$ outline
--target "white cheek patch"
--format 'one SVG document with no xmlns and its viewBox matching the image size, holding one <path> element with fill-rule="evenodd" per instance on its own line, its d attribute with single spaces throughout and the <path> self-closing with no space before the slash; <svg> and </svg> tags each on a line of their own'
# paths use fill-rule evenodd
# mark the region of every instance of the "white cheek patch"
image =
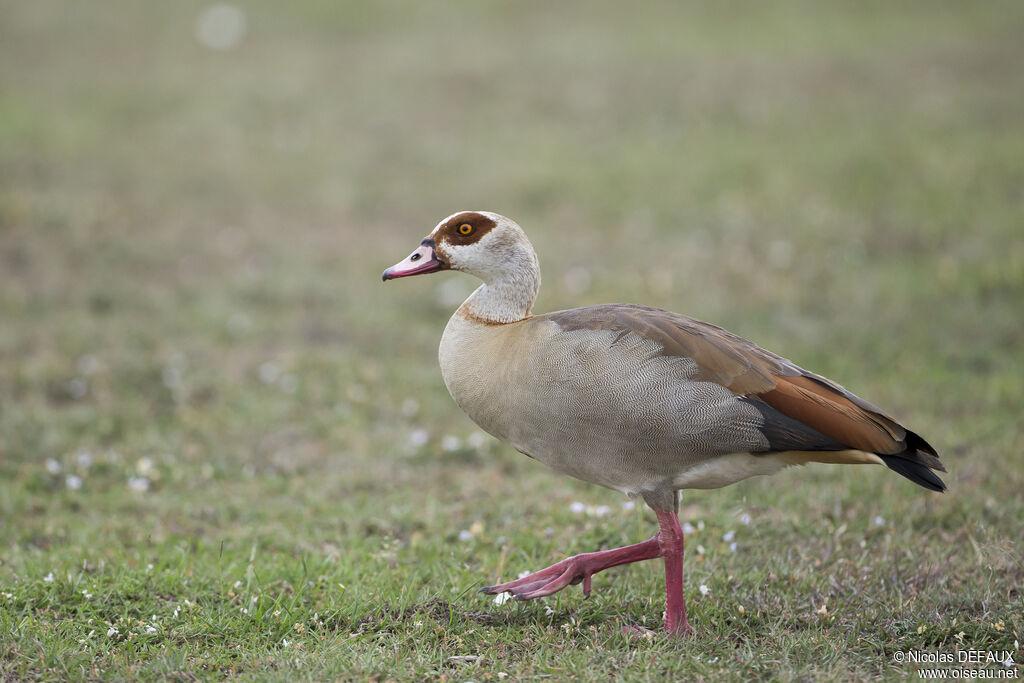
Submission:
<svg viewBox="0 0 1024 683">
<path fill-rule="evenodd" d="M 466 245 L 452 245 L 447 242 L 442 242 L 438 244 L 438 252 L 444 260 L 448 263 L 450 268 L 457 270 L 461 270 L 468 266 L 469 262 L 473 261 L 471 254 L 467 254 L 466 249 Z"/>
<path fill-rule="evenodd" d="M 461 245 L 454 245 L 446 241 L 438 243 L 438 251 L 453 269 L 480 275 L 502 271 L 508 256 L 503 248 L 497 231 L 491 231 L 483 236 L 478 242 Z"/>
</svg>

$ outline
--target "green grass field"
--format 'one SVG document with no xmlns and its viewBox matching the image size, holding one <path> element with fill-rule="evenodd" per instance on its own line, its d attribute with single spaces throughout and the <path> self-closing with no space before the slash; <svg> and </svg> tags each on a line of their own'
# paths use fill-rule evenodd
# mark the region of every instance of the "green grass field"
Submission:
<svg viewBox="0 0 1024 683">
<path fill-rule="evenodd" d="M 1016 663 L 967 666 L 1019 676 L 1024 632 L 1024 54 L 1022 3 L 564 3 L 244 2 L 245 36 L 232 50 L 211 50 L 196 39 L 203 4 L 111 0 L 101 3 L 0 1 L 0 680 L 577 680 L 904 679 L 918 675 L 899 653 L 1010 650 Z M 438 220 L 458 209 L 492 209 L 517 219 L 537 246 L 546 278 L 537 311 L 619 300 L 658 306 L 716 322 L 844 385 L 892 413 L 937 446 L 949 468 L 947 494 L 934 495 L 881 468 L 811 467 L 684 497 L 681 519 L 690 522 L 685 582 L 694 639 L 628 638 L 623 625 L 660 625 L 665 591 L 660 563 L 641 563 L 599 574 L 587 601 L 577 586 L 539 602 L 497 604 L 476 589 L 575 553 L 641 541 L 655 531 L 654 514 L 610 491 L 563 478 L 480 433 L 447 396 L 435 359 L 442 326 L 474 281 L 451 273 L 381 285 L 380 271 L 409 253 Z"/>
</svg>

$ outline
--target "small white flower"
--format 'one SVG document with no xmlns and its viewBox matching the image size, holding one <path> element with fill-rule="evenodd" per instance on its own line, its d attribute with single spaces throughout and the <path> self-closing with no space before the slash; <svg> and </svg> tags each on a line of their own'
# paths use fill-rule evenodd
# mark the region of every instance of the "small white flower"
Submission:
<svg viewBox="0 0 1024 683">
<path fill-rule="evenodd" d="M 735 537 L 735 530 L 730 530 L 723 535 L 722 540 L 726 542 L 732 542 Z"/>
<path fill-rule="evenodd" d="M 697 530 L 692 524 L 688 522 L 684 522 L 682 525 L 682 529 L 683 533 L 687 535 L 692 534 Z"/>
<path fill-rule="evenodd" d="M 464 529 L 459 532 L 458 539 L 463 542 L 468 542 L 474 540 L 474 534 L 468 530 Z"/>
<path fill-rule="evenodd" d="M 457 436 L 451 435 L 445 435 L 442 439 L 441 445 L 443 450 L 448 452 L 460 450 L 461 446 L 461 441 Z"/>
<path fill-rule="evenodd" d="M 91 599 L 93 596 L 93 594 L 88 592 L 87 590 L 82 590 L 81 593 L 86 599 Z"/>
<path fill-rule="evenodd" d="M 55 581 L 54 576 L 52 571 L 51 570 L 43 579 L 43 581 L 47 583 L 52 583 Z"/>
<path fill-rule="evenodd" d="M 627 500 L 621 504 L 622 509 L 626 511 L 635 510 L 635 501 L 631 500 Z"/>
<path fill-rule="evenodd" d="M 3 595 L 5 599 L 10 599 L 14 597 L 14 594 L 9 592 L 4 592 Z"/>
<path fill-rule="evenodd" d="M 526 577 L 530 575 L 532 572 L 528 570 L 525 570 L 520 572 L 517 576 L 518 580 Z"/>
<path fill-rule="evenodd" d="M 153 570 L 154 566 L 152 563 L 148 563 L 150 564 L 147 564 L 146 571 L 149 572 Z"/>
<path fill-rule="evenodd" d="M 493 602 L 497 605 L 502 605 L 508 601 L 512 598 L 512 594 L 505 592 L 495 595 Z"/>
<path fill-rule="evenodd" d="M 424 429 L 420 428 L 414 430 L 410 433 L 409 440 L 412 445 L 417 446 L 423 446 L 429 441 L 429 433 Z"/>
<path fill-rule="evenodd" d="M 179 616 L 179 608 L 176 607 L 173 613 L 172 617 L 175 618 Z"/>
<path fill-rule="evenodd" d="M 601 517 L 608 515 L 611 511 L 610 507 L 606 505 L 602 505 L 595 507 L 593 512 L 594 516 Z"/>
<path fill-rule="evenodd" d="M 181 385 L 182 372 L 180 368 L 171 366 L 163 368 L 161 375 L 162 383 L 169 389 L 174 389 Z"/>
<path fill-rule="evenodd" d="M 550 616 L 554 614 L 554 610 L 548 605 L 545 605 L 545 614 L 546 616 Z"/>
<path fill-rule="evenodd" d="M 136 466 L 137 471 L 142 475 L 147 477 L 155 473 L 155 464 L 151 457 L 142 457 L 137 461 Z"/>
<path fill-rule="evenodd" d="M 696 548 L 696 552 L 700 555 L 704 555 L 706 552 L 706 550 L 703 545 L 698 545 Z"/>
<path fill-rule="evenodd" d="M 111 636 L 116 635 L 119 633 L 118 629 L 115 627 L 111 626 L 108 630 L 107 632 L 107 636 Z"/>
<path fill-rule="evenodd" d="M 700 593 L 705 596 L 709 594 L 710 590 L 708 586 L 704 584 L 700 584 L 699 589 Z"/>
<path fill-rule="evenodd" d="M 481 449 L 486 445 L 488 438 L 486 434 L 480 430 L 476 430 L 467 437 L 467 442 L 470 447 L 474 449 Z"/>
<path fill-rule="evenodd" d="M 85 379 L 81 377 L 75 377 L 68 381 L 67 386 L 68 394 L 74 399 L 79 399 L 84 397 L 88 390 L 88 385 Z"/>
<path fill-rule="evenodd" d="M 703 531 L 705 527 L 705 524 L 703 520 L 698 520 L 697 525 L 697 529 L 701 531 Z"/>
<path fill-rule="evenodd" d="M 138 477 L 131 477 L 128 481 L 127 487 L 131 490 L 137 492 L 145 492 L 149 490 L 151 483 L 147 477 L 140 476 Z"/>
<path fill-rule="evenodd" d="M 885 524 L 886 520 L 881 516 L 876 516 L 873 520 L 873 524 L 876 526 L 882 526 Z"/>
<path fill-rule="evenodd" d="M 81 489 L 82 485 L 82 479 L 76 475 L 68 475 L 65 480 L 66 487 L 70 490 L 74 490 L 73 491 Z"/>
<path fill-rule="evenodd" d="M 865 548 L 867 544 L 866 541 L 867 540 L 862 539 L 859 543 L 861 549 Z"/>
<path fill-rule="evenodd" d="M 45 462 L 45 467 L 47 472 L 54 475 L 59 474 L 62 468 L 60 463 L 56 460 L 52 458 L 47 458 Z"/>
<path fill-rule="evenodd" d="M 76 456 L 76 460 L 78 465 L 83 468 L 87 468 L 91 466 L 93 462 L 93 457 L 91 452 L 87 450 L 83 450 L 78 452 Z"/>
<path fill-rule="evenodd" d="M 272 361 L 268 361 L 259 366 L 258 373 L 260 381 L 266 384 L 272 384 L 277 381 L 277 380 L 280 375 L 280 369 L 276 363 Z"/>
<path fill-rule="evenodd" d="M 242 582 L 239 580 L 235 580 L 237 581 L 233 584 L 233 588 L 239 588 L 242 586 Z"/>
<path fill-rule="evenodd" d="M 157 633 L 157 628 L 152 625 L 148 625 L 146 628 L 146 633 L 148 634 L 152 634 Z"/>
<path fill-rule="evenodd" d="M 751 514 L 745 512 L 740 515 L 739 519 L 740 523 L 744 525 L 749 525 L 752 520 Z"/>
<path fill-rule="evenodd" d="M 737 547 L 737 543 L 736 542 L 732 542 L 729 546 L 729 551 L 732 552 L 736 552 Z"/>
<path fill-rule="evenodd" d="M 586 507 L 582 502 L 576 501 L 571 503 L 569 507 L 570 511 L 576 514 L 581 514 L 585 511 Z"/>
<path fill-rule="evenodd" d="M 291 643 L 285 637 L 284 639 L 283 637 L 282 642 L 283 647 L 288 648 Z"/>
</svg>

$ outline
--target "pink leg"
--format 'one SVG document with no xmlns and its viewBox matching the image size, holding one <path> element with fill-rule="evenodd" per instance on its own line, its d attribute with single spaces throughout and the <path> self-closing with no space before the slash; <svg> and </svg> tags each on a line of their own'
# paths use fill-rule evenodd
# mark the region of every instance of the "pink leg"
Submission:
<svg viewBox="0 0 1024 683">
<path fill-rule="evenodd" d="M 687 621 L 683 591 L 683 563 L 684 539 L 676 512 L 656 512 L 660 527 L 660 531 L 657 537 L 664 560 L 666 581 L 666 597 L 665 630 L 672 635 L 691 635 L 694 631 Z"/>
<path fill-rule="evenodd" d="M 518 599 L 525 600 L 551 595 L 570 585 L 582 582 L 584 595 L 588 596 L 590 592 L 590 578 L 592 574 L 618 565 L 662 557 L 663 551 L 658 535 L 644 542 L 611 550 L 580 554 L 566 559 L 539 571 L 517 580 L 480 589 L 486 594 L 511 593 Z"/>
<path fill-rule="evenodd" d="M 526 600 L 547 596 L 557 592 L 568 586 L 582 582 L 584 595 L 588 596 L 591 589 L 591 576 L 599 571 L 623 564 L 663 557 L 665 565 L 666 593 L 665 629 L 671 635 L 691 635 L 693 631 L 686 618 L 683 590 L 683 560 L 684 540 L 677 513 L 656 511 L 660 529 L 658 534 L 644 542 L 616 549 L 581 554 L 568 558 L 518 580 L 482 588 L 481 592 L 488 594 L 510 593 L 517 599 Z"/>
</svg>

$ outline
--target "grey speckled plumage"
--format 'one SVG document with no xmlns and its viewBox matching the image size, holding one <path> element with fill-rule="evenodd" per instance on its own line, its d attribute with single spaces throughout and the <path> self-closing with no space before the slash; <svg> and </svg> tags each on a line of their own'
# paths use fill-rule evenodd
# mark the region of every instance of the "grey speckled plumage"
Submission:
<svg viewBox="0 0 1024 683">
<path fill-rule="evenodd" d="M 695 380 L 702 370 L 692 358 L 662 355 L 662 346 L 634 334 L 620 334 L 607 330 L 566 331 L 546 314 L 499 327 L 481 324 L 462 314 L 454 315 L 442 335 L 439 357 L 445 384 L 460 407 L 486 431 L 560 472 L 633 495 L 672 487 L 679 474 L 708 459 L 727 454 L 769 450 L 769 441 L 762 433 L 763 417 L 755 407 L 742 401 L 719 383 Z"/>
</svg>

